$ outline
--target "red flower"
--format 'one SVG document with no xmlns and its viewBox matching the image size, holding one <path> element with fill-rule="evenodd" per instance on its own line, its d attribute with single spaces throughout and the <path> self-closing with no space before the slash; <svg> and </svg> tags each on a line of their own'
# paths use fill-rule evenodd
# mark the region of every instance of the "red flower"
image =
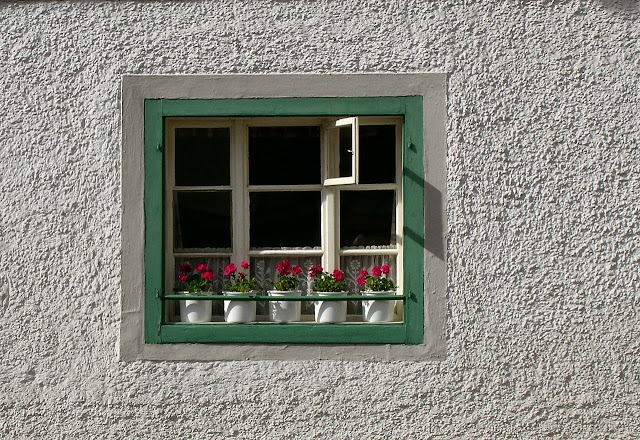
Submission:
<svg viewBox="0 0 640 440">
<path fill-rule="evenodd" d="M 241 267 L 245 269 L 248 269 L 250 266 L 249 262 L 245 260 L 241 262 Z"/>
<path fill-rule="evenodd" d="M 311 266 L 309 269 L 309 274 L 311 277 L 315 277 L 320 273 L 324 270 L 323 269 L 321 265 L 319 264 L 315 266 Z"/>
<path fill-rule="evenodd" d="M 289 275 L 291 273 L 290 266 L 291 268 L 289 261 L 285 259 L 285 260 L 282 261 L 282 269 L 285 275 Z"/>
<path fill-rule="evenodd" d="M 185 282 L 188 280 L 188 275 L 183 273 L 179 274 L 179 277 L 178 277 L 180 281 Z"/>
<path fill-rule="evenodd" d="M 292 270 L 294 274 L 295 275 L 299 275 L 302 271 L 302 270 L 299 265 L 294 265 L 296 266 L 293 266 Z"/>
<path fill-rule="evenodd" d="M 368 275 L 368 271 L 366 269 L 362 269 L 359 276 L 362 277 L 366 277 Z"/>
<path fill-rule="evenodd" d="M 189 262 L 181 264 L 179 268 L 180 272 L 187 273 L 192 271 L 192 267 Z"/>
<path fill-rule="evenodd" d="M 366 284 L 366 278 L 362 276 L 361 276 L 357 278 L 357 284 L 362 286 Z"/>
<path fill-rule="evenodd" d="M 244 273 L 239 273 L 237 279 L 238 277 L 238 281 L 241 282 L 245 280 L 246 276 Z"/>
<path fill-rule="evenodd" d="M 375 277 L 380 277 L 382 274 L 381 268 L 378 266 L 374 266 L 372 269 L 372 275 Z"/>
<path fill-rule="evenodd" d="M 341 270 L 337 269 L 336 268 L 333 272 L 333 276 L 336 281 L 343 281 L 344 279 L 344 274 Z"/>
<path fill-rule="evenodd" d="M 225 269 L 225 275 L 228 276 L 232 275 L 233 274 L 237 271 L 237 268 L 234 263 L 230 263 Z"/>
<path fill-rule="evenodd" d="M 382 273 L 387 274 L 389 274 L 390 270 L 390 269 L 389 265 L 385 264 L 381 266 Z"/>
<path fill-rule="evenodd" d="M 201 263 L 199 263 L 196 268 L 198 272 L 203 272 L 207 270 L 209 270 L 208 269 L 207 265 L 203 262 Z"/>
<path fill-rule="evenodd" d="M 206 280 L 207 281 L 212 282 L 214 278 L 214 273 L 209 268 L 202 273 L 202 279 Z"/>
</svg>

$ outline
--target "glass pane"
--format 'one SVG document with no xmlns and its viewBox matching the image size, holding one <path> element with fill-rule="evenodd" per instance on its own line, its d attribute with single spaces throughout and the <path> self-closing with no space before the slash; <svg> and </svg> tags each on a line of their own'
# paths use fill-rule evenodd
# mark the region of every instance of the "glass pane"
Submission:
<svg viewBox="0 0 640 440">
<path fill-rule="evenodd" d="M 250 248 L 314 247 L 321 246 L 320 221 L 321 194 L 318 190 L 308 192 L 255 192 L 250 194 Z"/>
<path fill-rule="evenodd" d="M 339 141 L 339 177 L 352 177 L 352 162 L 353 158 L 352 149 L 352 133 L 353 129 L 351 125 L 339 127 L 340 138 Z"/>
<path fill-rule="evenodd" d="M 304 295 L 310 295 L 310 278 L 308 274 L 308 269 L 313 265 L 321 264 L 321 256 L 295 256 L 283 254 L 279 256 L 259 257 L 252 257 L 250 261 L 251 265 L 251 275 L 256 277 L 260 285 L 264 286 L 267 290 L 271 288 L 271 283 L 277 279 L 277 272 L 275 266 L 284 259 L 288 259 L 292 266 L 297 265 L 301 267 L 303 272 L 299 276 L 301 283 L 300 288 Z M 314 315 L 314 307 L 313 302 L 309 301 L 301 302 L 301 313 L 304 315 Z M 258 302 L 258 314 L 268 314 L 268 305 L 264 302 Z"/>
<path fill-rule="evenodd" d="M 393 190 L 381 190 L 377 191 L 340 191 L 340 248 L 361 248 L 373 246 L 384 246 L 395 245 L 395 195 Z"/>
<path fill-rule="evenodd" d="M 341 257 L 341 267 L 345 274 L 345 278 L 349 291 L 359 293 L 362 287 L 357 284 L 357 279 L 361 270 L 366 269 L 370 274 L 372 268 L 375 266 L 381 266 L 387 263 L 390 267 L 390 272 L 388 276 L 391 279 L 397 284 L 396 260 L 396 256 L 392 255 L 362 255 L 358 256 L 345 256 Z"/>
<path fill-rule="evenodd" d="M 230 184 L 230 127 L 220 128 L 176 128 L 175 133 L 175 185 L 180 186 L 218 186 Z"/>
<path fill-rule="evenodd" d="M 320 130 L 318 126 L 294 127 L 249 127 L 249 185 L 304 184 L 319 184 L 321 179 Z"/>
<path fill-rule="evenodd" d="M 394 183 L 396 170 L 396 138 L 395 125 L 367 125 L 359 127 L 359 183 Z"/>
<path fill-rule="evenodd" d="M 210 269 L 214 272 L 215 276 L 213 283 L 213 290 L 214 294 L 218 294 L 222 291 L 224 279 L 224 270 L 230 261 L 230 257 L 191 257 L 187 258 L 181 257 L 175 257 L 175 273 L 173 277 L 167 285 L 173 288 L 176 284 L 178 273 L 178 269 L 182 263 L 190 263 L 194 270 L 198 264 L 202 262 L 206 263 Z M 222 305 L 222 301 L 213 301 L 212 304 L 213 321 L 224 321 L 224 314 Z M 169 321 L 176 322 L 180 321 L 179 301 L 172 301 L 173 306 L 169 307 Z"/>
<path fill-rule="evenodd" d="M 174 199 L 174 247 L 176 251 L 182 251 L 195 250 L 211 252 L 231 252 L 231 191 L 215 192 L 192 192 L 176 191 Z"/>
<path fill-rule="evenodd" d="M 214 285 L 213 290 L 215 295 L 221 292 L 223 288 L 224 276 L 225 267 L 230 263 L 230 257 L 185 257 L 175 256 L 175 275 L 171 284 L 173 286 L 177 283 L 178 269 L 184 263 L 190 263 L 194 271 L 199 263 L 204 262 L 214 273 L 215 277 L 213 283 Z"/>
<path fill-rule="evenodd" d="M 397 270 L 396 257 L 387 255 L 368 255 L 364 256 L 346 256 L 341 258 L 341 267 L 345 273 L 345 278 L 349 291 L 359 295 L 362 287 L 357 284 L 357 279 L 361 270 L 365 269 L 370 273 L 373 266 L 381 266 L 387 263 L 390 267 L 390 272 L 388 276 L 397 285 Z M 349 301 L 347 307 L 348 314 L 353 314 L 362 315 L 362 301 Z M 400 308 L 403 304 L 399 302 L 397 304 Z"/>
</svg>

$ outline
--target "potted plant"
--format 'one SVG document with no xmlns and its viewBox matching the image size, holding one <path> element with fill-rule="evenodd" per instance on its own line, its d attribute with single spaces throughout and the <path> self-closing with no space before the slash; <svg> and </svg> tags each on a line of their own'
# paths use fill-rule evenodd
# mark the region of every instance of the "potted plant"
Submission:
<svg viewBox="0 0 640 440">
<path fill-rule="evenodd" d="M 313 290 L 316 295 L 321 296 L 329 296 L 339 294 L 347 294 L 346 290 L 347 288 L 344 279 L 344 272 L 339 269 L 335 269 L 332 273 L 325 272 L 320 264 L 312 267 L 309 270 L 310 277 L 314 278 L 313 285 Z M 347 301 L 314 301 L 315 309 L 315 321 L 323 323 L 333 323 L 342 322 L 346 321 Z"/>
<path fill-rule="evenodd" d="M 175 289 L 178 293 L 196 295 L 211 294 L 213 290 L 213 286 L 214 272 L 203 262 L 199 263 L 194 271 L 189 262 L 185 262 L 179 266 L 178 281 Z M 212 300 L 180 300 L 180 313 L 181 321 L 191 323 L 211 321 L 212 315 Z"/>
<path fill-rule="evenodd" d="M 229 279 L 222 294 L 227 296 L 248 295 L 253 295 L 259 286 L 255 278 L 249 278 L 246 272 L 239 272 L 235 264 L 231 263 L 225 268 L 225 276 L 229 276 Z M 224 311 L 225 321 L 233 323 L 253 322 L 256 318 L 256 301 L 230 300 L 224 300 Z M 241 262 L 241 267 L 246 270 L 250 267 L 249 262 L 245 260 Z"/>
<path fill-rule="evenodd" d="M 388 276 L 390 269 L 386 263 L 381 266 L 374 266 L 371 270 L 371 276 L 366 269 L 362 269 L 357 280 L 358 285 L 365 287 L 361 294 L 368 296 L 387 295 L 393 294 L 396 288 L 395 284 Z M 363 320 L 366 322 L 385 322 L 392 321 L 394 316 L 395 300 L 362 300 L 363 310 Z"/>
<path fill-rule="evenodd" d="M 302 269 L 298 265 L 291 266 L 289 261 L 286 259 L 276 265 L 276 269 L 278 273 L 277 281 L 271 283 L 274 289 L 268 290 L 268 294 L 275 297 L 282 296 L 301 296 L 300 280 L 296 277 L 302 273 Z M 296 322 L 300 321 L 301 303 L 298 301 L 270 301 L 269 306 L 269 317 L 271 322 Z"/>
</svg>

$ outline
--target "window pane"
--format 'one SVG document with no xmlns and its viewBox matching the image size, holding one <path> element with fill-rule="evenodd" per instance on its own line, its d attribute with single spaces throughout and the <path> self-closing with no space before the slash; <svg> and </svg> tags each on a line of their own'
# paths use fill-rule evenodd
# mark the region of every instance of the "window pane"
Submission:
<svg viewBox="0 0 640 440">
<path fill-rule="evenodd" d="M 180 265 L 184 263 L 189 263 L 194 270 L 200 262 L 204 262 L 214 273 L 215 277 L 213 283 L 213 293 L 218 294 L 222 291 L 225 279 L 224 274 L 225 267 L 230 263 L 230 257 L 175 257 L 175 272 L 168 285 L 172 287 L 176 286 Z M 212 311 L 213 317 L 212 321 L 224 321 L 224 314 L 222 305 L 222 301 L 212 301 Z M 168 307 L 169 315 L 168 317 L 170 322 L 180 322 L 180 314 L 179 301 L 170 301 L 173 305 Z"/>
<path fill-rule="evenodd" d="M 320 128 L 316 126 L 293 127 L 249 127 L 249 185 L 304 184 L 320 184 L 321 173 L 320 142 Z"/>
<path fill-rule="evenodd" d="M 370 273 L 373 266 L 381 266 L 387 263 L 390 267 L 390 272 L 388 276 L 397 286 L 397 270 L 396 257 L 388 255 L 362 255 L 358 256 L 345 256 L 341 257 L 341 267 L 345 274 L 345 279 L 349 291 L 359 295 L 364 288 L 356 283 L 362 269 L 366 269 Z M 347 309 L 349 314 L 356 314 L 361 315 L 362 311 L 362 301 L 349 301 Z"/>
<path fill-rule="evenodd" d="M 351 125 L 339 127 L 340 138 L 339 141 L 339 177 L 348 177 L 352 176 L 352 162 L 353 158 L 352 149 L 352 132 L 353 130 Z"/>
<path fill-rule="evenodd" d="M 213 289 L 214 294 L 220 293 L 223 289 L 225 280 L 224 275 L 225 268 L 230 262 L 230 257 L 182 257 L 178 255 L 175 258 L 175 273 L 172 281 L 172 285 L 176 285 L 180 265 L 184 263 L 189 263 L 195 271 L 198 264 L 203 262 L 214 272 Z"/>
<path fill-rule="evenodd" d="M 217 186 L 230 184 L 230 130 L 227 126 L 222 128 L 176 128 L 175 133 L 175 185 L 180 186 Z"/>
<path fill-rule="evenodd" d="M 394 183 L 396 170 L 396 138 L 395 125 L 367 125 L 359 127 L 359 155 L 360 159 L 359 166 L 359 183 Z"/>
<path fill-rule="evenodd" d="M 312 247 L 321 246 L 320 220 L 321 193 L 317 191 L 310 192 L 256 192 L 250 194 L 250 248 Z"/>
<path fill-rule="evenodd" d="M 349 247 L 355 247 L 395 245 L 395 196 L 393 190 L 382 190 L 378 191 L 340 191 L 340 243 L 342 248 Z"/>
<path fill-rule="evenodd" d="M 279 256 L 259 257 L 253 257 L 250 259 L 251 267 L 251 276 L 255 276 L 260 285 L 264 286 L 266 290 L 272 289 L 271 282 L 277 281 L 277 271 L 275 266 L 284 259 L 288 260 L 292 266 L 297 265 L 301 267 L 302 273 L 297 277 L 301 281 L 300 288 L 303 295 L 309 295 L 311 290 L 310 283 L 311 279 L 308 274 L 308 269 L 314 265 L 321 264 L 321 256 L 299 256 L 283 254 Z M 313 315 L 314 311 L 314 307 L 313 302 L 307 301 L 301 303 L 302 315 Z M 268 314 L 268 305 L 264 302 L 258 302 L 258 314 Z M 308 319 L 302 320 L 311 320 L 312 316 Z"/>
<path fill-rule="evenodd" d="M 174 199 L 174 249 L 181 250 L 199 249 L 212 252 L 217 251 L 227 252 L 231 250 L 231 191 L 217 192 L 192 192 L 176 191 Z"/>
</svg>

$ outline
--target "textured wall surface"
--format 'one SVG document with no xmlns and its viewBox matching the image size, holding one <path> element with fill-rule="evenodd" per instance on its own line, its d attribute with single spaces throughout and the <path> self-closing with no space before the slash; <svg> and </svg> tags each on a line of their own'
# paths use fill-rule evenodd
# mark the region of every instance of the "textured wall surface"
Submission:
<svg viewBox="0 0 640 440">
<path fill-rule="evenodd" d="M 383 438 L 628 438 L 640 434 L 640 112 L 640 5 L 634 1 L 289 1 L 220 0 L 169 2 L 0 2 L 0 437 L 5 438 Z M 126 362 L 117 361 L 120 305 L 120 78 L 122 74 L 395 72 L 448 71 L 448 352 L 445 360 L 429 362 Z"/>
</svg>

